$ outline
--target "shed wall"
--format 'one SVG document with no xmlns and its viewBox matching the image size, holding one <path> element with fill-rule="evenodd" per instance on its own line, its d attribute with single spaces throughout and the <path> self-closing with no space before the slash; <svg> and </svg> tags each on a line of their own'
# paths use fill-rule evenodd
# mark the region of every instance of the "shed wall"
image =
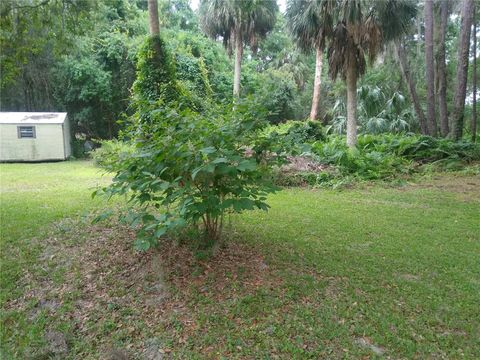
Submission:
<svg viewBox="0 0 480 360">
<path fill-rule="evenodd" d="M 0 124 L 0 161 L 30 161 L 53 160 L 62 160 L 66 158 L 64 146 L 64 137 L 62 124 L 20 124 L 23 126 L 35 126 L 36 138 L 18 138 L 17 124 Z"/>
<path fill-rule="evenodd" d="M 72 155 L 72 151 L 71 134 L 70 121 L 68 117 L 66 117 L 63 126 L 64 147 L 65 149 L 65 158 L 67 158 L 71 156 Z"/>
</svg>

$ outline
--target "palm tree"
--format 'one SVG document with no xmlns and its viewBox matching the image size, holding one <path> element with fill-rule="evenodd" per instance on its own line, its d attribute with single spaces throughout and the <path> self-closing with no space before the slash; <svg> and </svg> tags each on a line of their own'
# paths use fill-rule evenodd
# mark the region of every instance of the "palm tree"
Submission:
<svg viewBox="0 0 480 360">
<path fill-rule="evenodd" d="M 346 81 L 347 89 L 347 146 L 352 147 L 356 146 L 357 136 L 356 96 L 357 90 L 357 79 L 366 71 L 366 54 L 371 62 L 373 62 L 385 43 L 396 38 L 407 32 L 408 27 L 416 12 L 416 5 L 410 0 L 385 0 L 379 1 L 349 0 L 340 0 L 337 7 L 338 21 L 334 28 L 328 51 L 328 55 L 330 75 L 334 80 L 339 74 Z"/>
<path fill-rule="evenodd" d="M 158 0 L 148 0 L 149 25 L 150 33 L 151 36 L 159 36 L 160 34 L 159 18 L 158 11 Z"/>
<path fill-rule="evenodd" d="M 286 17 L 290 31 L 300 49 L 305 52 L 309 52 L 315 48 L 316 57 L 315 75 L 310 120 L 316 120 L 318 113 L 318 108 L 320 97 L 321 76 L 323 59 L 323 50 L 325 46 L 327 37 L 331 35 L 333 28 L 333 18 L 335 1 L 327 0 L 290 0 L 287 5 Z"/>
<path fill-rule="evenodd" d="M 232 44 L 235 49 L 235 57 L 234 84 L 233 93 L 236 98 L 240 95 L 240 86 L 241 64 L 244 44 L 248 44 L 255 49 L 259 40 L 264 37 L 273 28 L 275 24 L 278 7 L 275 0 L 202 0 L 200 6 L 201 26 L 204 32 L 209 36 L 215 39 L 222 37 L 225 48 L 231 53 L 232 49 Z"/>
</svg>

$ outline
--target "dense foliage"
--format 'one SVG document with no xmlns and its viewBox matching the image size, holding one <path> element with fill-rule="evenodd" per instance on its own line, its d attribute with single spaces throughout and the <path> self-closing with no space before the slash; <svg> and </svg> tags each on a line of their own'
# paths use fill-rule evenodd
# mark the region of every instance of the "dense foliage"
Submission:
<svg viewBox="0 0 480 360">
<path fill-rule="evenodd" d="M 1 1 L 0 63 L 2 74 L 0 107 L 2 111 L 69 111 L 76 139 L 105 139 L 115 137 L 125 122 L 117 122 L 136 111 L 131 102 L 132 86 L 136 77 L 137 54 L 145 49 L 147 26 L 147 2 L 134 0 L 83 1 L 79 3 L 70 1 Z M 320 2 L 318 7 L 306 7 L 301 0 L 287 1 L 288 9 L 299 8 L 298 12 L 291 12 L 292 18 L 276 13 L 276 22 L 270 15 L 268 24 L 259 24 L 259 34 L 248 26 L 249 17 L 245 22 L 250 37 L 244 39 L 241 80 L 241 96 L 254 95 L 269 112 L 268 120 L 273 123 L 305 119 L 311 111 L 316 54 L 302 52 L 318 45 L 328 47 L 334 24 L 325 23 L 320 32 L 314 31 L 320 20 L 341 8 L 330 5 L 336 2 Z M 409 77 L 414 83 L 420 107 L 413 106 L 410 83 L 401 70 L 394 46 L 390 42 L 375 50 L 379 60 L 370 64 L 358 85 L 358 133 L 423 132 L 420 120 L 426 105 L 426 98 L 423 20 L 419 14 L 412 24 L 402 30 L 407 33 L 399 41 L 405 50 Z M 222 39 L 210 40 L 203 34 L 200 25 L 213 31 L 215 27 L 207 21 L 201 23 L 199 9 L 192 9 L 187 0 L 159 0 L 160 19 L 164 50 L 171 54 L 176 72 L 176 90 L 189 97 L 197 110 L 209 108 L 211 103 L 232 99 L 234 62 L 222 48 Z M 341 81 L 333 82 L 327 76 L 330 66 L 324 60 L 317 117 L 333 132 L 344 135 L 346 128 L 346 87 Z M 442 28 L 436 29 L 435 48 L 445 45 L 445 72 L 447 112 L 452 114 L 460 21 L 460 16 L 449 16 L 447 20 L 444 41 L 440 43 Z M 469 134 L 472 114 L 471 87 L 469 82 L 465 112 L 465 131 Z M 435 2 L 434 15 L 435 26 L 440 26 L 440 8 Z M 460 7 L 447 6 L 448 14 L 459 15 Z M 384 4 L 378 8 L 383 17 L 388 8 Z M 382 23 L 382 30 L 391 35 L 389 25 Z M 424 5 L 420 2 L 416 5 L 418 14 L 422 13 Z M 233 46 L 233 38 L 224 37 L 229 48 Z M 272 4 L 270 13 L 276 9 Z"/>
<path fill-rule="evenodd" d="M 325 132 L 321 124 L 315 121 L 289 121 L 281 124 L 269 126 L 262 130 L 261 135 L 261 139 L 263 139 L 269 143 L 276 144 L 276 148 L 281 152 L 285 154 L 294 155 L 300 154 L 310 147 L 307 145 L 317 141 L 322 141 L 326 140 Z"/>
<path fill-rule="evenodd" d="M 262 146 L 245 147 L 245 144 L 253 144 L 262 124 L 261 113 L 249 111 L 250 104 L 236 104 L 236 108 L 201 115 L 190 110 L 163 106 L 151 112 L 152 122 L 142 125 L 142 133 L 138 137 L 137 123 L 132 124 L 130 135 L 137 135 L 132 146 L 109 141 L 95 156 L 107 170 L 116 172 L 112 185 L 104 190 L 109 195 L 127 194 L 133 207 L 125 218 L 132 226 L 141 225 L 136 244 L 137 249 L 145 250 L 156 244 L 157 240 L 168 231 L 192 225 L 205 233 L 205 239 L 212 242 L 220 238 L 225 214 L 257 208 L 265 210 L 269 207 L 265 202 L 267 193 L 275 190 L 270 184 L 268 173 L 273 163 L 279 162 L 281 158 L 274 155 L 262 141 Z"/>
<path fill-rule="evenodd" d="M 412 134 L 390 135 L 361 135 L 358 139 L 358 146 L 354 149 L 348 148 L 342 136 L 330 135 L 321 141 L 314 141 L 305 137 L 303 145 L 291 149 L 288 137 L 284 138 L 285 147 L 292 150 L 288 153 L 293 156 L 302 155 L 314 164 L 313 169 L 295 169 L 286 173 L 281 170 L 277 175 L 277 184 L 282 185 L 306 185 L 335 187 L 350 183 L 355 180 L 398 180 L 416 173 L 433 170 L 460 170 L 469 164 L 474 164 L 480 162 L 480 145 L 466 141 L 458 142 L 447 139 L 440 139 L 428 136 L 421 136 Z"/>
<path fill-rule="evenodd" d="M 415 118 L 410 105 L 402 94 L 398 91 L 387 92 L 386 89 L 382 90 L 379 86 L 362 85 L 357 89 L 358 113 L 358 133 L 363 134 L 396 133 L 401 133 L 413 130 L 416 128 Z M 346 127 L 345 103 L 341 100 L 337 100 L 329 112 L 333 118 L 331 125 L 327 128 L 330 133 L 344 134 Z"/>
<path fill-rule="evenodd" d="M 154 103 L 161 99 L 167 104 L 177 100 L 180 92 L 176 80 L 176 71 L 170 54 L 163 39 L 158 36 L 147 38 L 138 53 L 136 79 L 133 85 L 134 102 L 136 106 L 141 106 L 147 104 Z"/>
</svg>

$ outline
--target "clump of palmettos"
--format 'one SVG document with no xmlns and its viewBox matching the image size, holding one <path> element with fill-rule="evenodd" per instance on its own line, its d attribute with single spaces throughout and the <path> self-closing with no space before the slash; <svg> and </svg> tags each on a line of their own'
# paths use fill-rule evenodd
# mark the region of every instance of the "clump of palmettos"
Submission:
<svg viewBox="0 0 480 360">
<path fill-rule="evenodd" d="M 414 2 L 409 0 L 380 0 L 376 1 L 358 0 L 289 0 L 287 7 L 287 15 L 291 32 L 300 48 L 306 50 L 315 48 L 317 55 L 317 69 L 321 67 L 321 55 L 325 47 L 328 51 L 329 73 L 333 80 L 339 76 L 346 81 L 347 89 L 347 144 L 351 147 L 356 146 L 357 136 L 357 103 L 356 98 L 358 78 L 365 73 L 367 62 L 367 56 L 371 64 L 387 42 L 394 40 L 407 32 L 408 28 L 416 14 L 416 6 Z M 314 97 L 311 115 L 316 115 L 313 106 L 318 106 L 318 99 L 314 99 L 317 91 L 319 95 L 319 82 L 315 81 Z"/>
</svg>

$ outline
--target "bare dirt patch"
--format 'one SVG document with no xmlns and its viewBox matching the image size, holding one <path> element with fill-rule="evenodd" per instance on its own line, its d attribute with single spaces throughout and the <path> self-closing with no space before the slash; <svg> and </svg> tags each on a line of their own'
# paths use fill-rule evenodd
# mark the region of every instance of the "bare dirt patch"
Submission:
<svg viewBox="0 0 480 360">
<path fill-rule="evenodd" d="M 460 200 L 469 201 L 480 201 L 480 176 L 467 176 L 444 174 L 439 174 L 434 177 L 422 180 L 418 183 L 410 184 L 400 189 L 407 191 L 421 189 L 429 189 L 447 192 L 455 194 Z"/>
<path fill-rule="evenodd" d="M 328 170 L 333 170 L 332 166 L 326 165 L 318 162 L 308 157 L 304 156 L 287 156 L 287 164 L 283 165 L 281 169 L 284 173 L 309 172 L 319 173 Z"/>
<path fill-rule="evenodd" d="M 199 261 L 190 249 L 167 240 L 157 248 L 142 254 L 133 250 L 134 231 L 117 223 L 91 225 L 89 221 L 77 223 L 67 219 L 68 224 L 58 224 L 57 229 L 65 229 L 43 241 L 44 253 L 39 257 L 38 272 L 26 273 L 22 281 L 29 289 L 22 298 L 12 300 L 5 308 L 28 313 L 33 322 L 41 316 L 47 316 L 53 324 L 65 322 L 71 325 L 66 332 L 48 331 L 43 335 L 49 353 L 76 351 L 75 356 L 82 356 L 82 349 L 72 350 L 68 343 L 82 341 L 92 347 L 84 352 L 110 358 L 118 353 L 128 354 L 129 358 L 145 358 L 152 359 L 169 357 L 171 350 L 155 337 L 159 330 L 173 330 L 177 323 L 181 324 L 178 341 L 183 341 L 198 328 L 189 308 L 190 301 L 199 295 L 207 296 L 216 302 L 253 292 L 259 287 L 268 285 L 271 281 L 270 268 L 258 251 L 250 246 L 227 241 L 212 257 Z M 105 355 L 113 352 L 104 349 L 115 349 L 114 355 Z M 45 348 L 37 353 L 46 353 Z"/>
</svg>

